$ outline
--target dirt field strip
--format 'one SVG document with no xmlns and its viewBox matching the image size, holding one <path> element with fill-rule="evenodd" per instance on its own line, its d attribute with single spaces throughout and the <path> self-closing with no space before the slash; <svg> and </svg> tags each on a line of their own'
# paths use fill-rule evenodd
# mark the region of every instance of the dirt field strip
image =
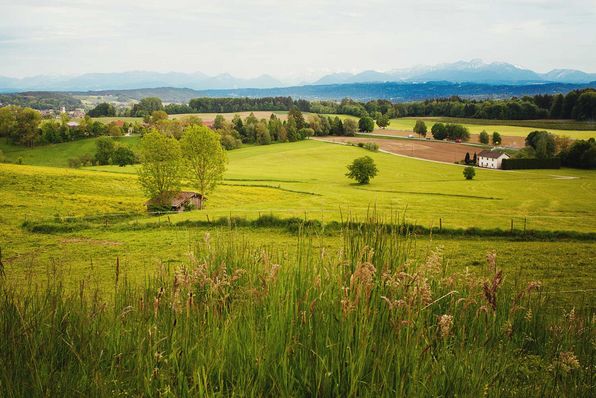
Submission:
<svg viewBox="0 0 596 398">
<path fill-rule="evenodd" d="M 474 152 L 480 152 L 483 148 L 473 148 L 469 146 L 461 144 L 431 141 L 415 140 L 409 141 L 395 140 L 384 138 L 366 137 L 326 137 L 325 139 L 313 138 L 317 140 L 336 143 L 353 144 L 369 142 L 377 143 L 380 149 L 389 153 L 415 158 L 453 164 L 464 159 L 467 152 L 473 157 Z"/>
<path fill-rule="evenodd" d="M 387 129 L 377 129 L 370 135 L 383 136 L 397 137 L 406 138 L 412 138 L 408 135 L 417 135 L 412 131 L 401 130 Z M 523 148 L 525 145 L 525 138 L 517 136 L 505 136 L 501 136 L 503 146 L 514 148 Z M 473 145 L 477 145 L 481 146 L 482 144 L 479 143 L 479 134 L 470 133 L 470 140 L 466 144 Z M 493 133 L 489 132 L 489 136 Z"/>
</svg>

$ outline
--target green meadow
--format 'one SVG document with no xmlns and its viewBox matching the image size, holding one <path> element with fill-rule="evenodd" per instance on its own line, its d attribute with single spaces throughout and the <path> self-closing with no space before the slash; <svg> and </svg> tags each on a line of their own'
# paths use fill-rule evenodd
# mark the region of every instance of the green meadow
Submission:
<svg viewBox="0 0 596 398">
<path fill-rule="evenodd" d="M 374 153 L 363 149 L 312 141 L 305 142 L 246 147 L 228 153 L 229 163 L 224 182 L 209 198 L 207 210 L 174 216 L 193 219 L 232 213 L 252 217 L 264 212 L 282 215 L 302 216 L 305 212 L 315 219 L 336 220 L 343 214 L 363 215 L 372 207 L 383 212 L 405 212 L 411 221 L 425 226 L 438 225 L 440 218 L 445 227 L 509 228 L 512 217 L 517 225 L 522 221 L 532 229 L 591 231 L 596 223 L 596 204 L 591 200 L 595 187 L 596 177 L 593 172 L 573 169 L 549 170 L 500 171 L 478 169 L 476 178 L 470 182 L 463 179 L 461 166 L 424 161 L 382 153 Z M 97 184 L 106 183 L 118 187 L 114 180 L 128 181 L 124 190 L 135 211 L 142 209 L 143 197 L 136 183 L 136 167 L 100 166 L 79 170 L 37 168 L 26 165 L 65 166 L 65 159 L 80 150 L 92 152 L 93 139 L 18 151 L 24 165 L 2 165 L 3 175 L 13 175 L 17 182 L 25 182 L 25 176 L 38 175 L 41 182 L 43 174 L 52 175 L 44 185 L 52 186 L 65 175 L 84 175 L 89 178 L 91 191 Z M 381 172 L 368 186 L 355 185 L 345 177 L 346 165 L 354 158 L 366 155 L 373 157 Z M 61 208 L 61 200 L 52 211 L 62 214 L 85 214 L 86 207 L 73 203 L 73 207 Z M 138 138 L 122 138 L 121 141 L 136 145 Z M 15 151 L 6 151 L 9 160 L 15 160 Z M 43 186 L 38 186 L 38 193 L 43 195 Z M 49 189 L 56 196 L 62 192 Z M 79 192 L 86 188 L 79 185 Z"/>
<path fill-rule="evenodd" d="M 311 140 L 263 146 L 248 146 L 228 152 L 229 164 L 222 184 L 209 196 L 206 210 L 149 216 L 144 209 L 145 198 L 137 183 L 136 167 L 101 166 L 78 169 L 66 168 L 68 157 L 94 152 L 95 138 L 29 149 L 1 144 L 9 161 L 22 160 L 22 164 L 0 163 L 0 360 L 7 365 L 0 370 L 0 390 L 7 396 L 361 396 L 591 396 L 593 391 L 593 317 L 596 274 L 594 231 L 596 225 L 595 172 L 573 169 L 517 171 L 478 170 L 475 180 L 465 181 L 460 166 L 426 161 Z M 363 155 L 372 156 L 381 172 L 368 186 L 355 185 L 345 177 L 347 163 Z M 469 234 L 441 233 L 439 224 L 447 231 L 472 227 Z M 136 147 L 139 137 L 119 138 L 122 144 Z M 521 229 L 542 231 L 543 235 L 524 234 Z M 569 231 L 559 240 L 555 230 Z M 512 221 L 517 234 L 507 235 Z"/>
<path fill-rule="evenodd" d="M 469 129 L 470 133 L 477 134 L 484 130 L 491 134 L 494 130 L 505 136 L 526 137 L 530 132 L 538 130 L 546 130 L 556 135 L 569 137 L 573 139 L 583 139 L 596 138 L 596 126 L 592 123 L 569 121 L 551 121 L 547 120 L 531 121 L 503 121 L 471 119 L 447 118 L 443 117 L 406 117 L 404 118 L 390 119 L 390 124 L 388 128 L 397 130 L 412 131 L 416 120 L 424 120 L 429 130 L 432 125 L 437 122 L 462 124 Z"/>
<path fill-rule="evenodd" d="M 58 262 L 73 275 L 81 277 L 93 269 L 100 284 L 108 280 L 116 257 L 120 256 L 133 278 L 142 278 L 161 261 L 181 262 L 186 258 L 190 242 L 200 240 L 209 227 L 171 227 L 178 223 L 214 220 L 221 217 L 239 217 L 253 220 L 263 215 L 319 220 L 325 223 L 344 220 L 350 217 L 362 218 L 373 212 L 385 215 L 397 215 L 408 222 L 428 228 L 469 228 L 510 230 L 512 220 L 516 230 L 531 230 L 593 232 L 596 224 L 596 203 L 592 200 L 596 185 L 596 176 L 594 172 L 570 169 L 502 172 L 478 169 L 475 180 L 467 181 L 462 176 L 462 167 L 367 151 L 363 149 L 314 141 L 246 147 L 228 152 L 229 162 L 224 182 L 210 195 L 206 209 L 157 217 L 147 216 L 143 205 L 146 199 L 136 181 L 136 167 L 100 166 L 83 169 L 65 168 L 66 158 L 83 152 L 93 153 L 95 138 L 68 143 L 15 151 L 5 144 L 9 159 L 22 158 L 24 165 L 0 164 L 2 251 L 8 270 L 21 280 L 30 271 L 42 276 L 48 263 Z M 594 250 L 592 242 L 512 242 L 505 238 L 479 238 L 462 239 L 421 235 L 420 255 L 436 244 L 445 246 L 457 265 L 464 267 L 479 262 L 491 247 L 505 253 L 508 263 L 526 267 L 531 274 L 554 280 L 564 268 L 575 262 L 579 268 L 564 283 L 586 282 L 586 267 Z M 43 222 L 116 214 L 133 214 L 119 223 L 106 218 L 106 223 L 52 234 L 32 233 L 21 226 L 25 222 Z M 346 166 L 352 159 L 366 155 L 374 157 L 381 173 L 367 186 L 356 185 L 345 177 Z M 248 229 L 242 232 L 251 241 L 271 245 L 281 242 L 291 247 L 295 236 L 283 230 Z M 317 244 L 322 247 L 338 248 L 338 237 L 326 236 Z M 543 267 L 540 262 L 555 258 L 560 267 Z M 135 231 L 134 225 L 155 224 L 159 226 Z M 138 137 L 119 139 L 130 145 L 137 145 Z M 568 254 L 574 252 L 578 254 L 569 261 Z"/>
</svg>

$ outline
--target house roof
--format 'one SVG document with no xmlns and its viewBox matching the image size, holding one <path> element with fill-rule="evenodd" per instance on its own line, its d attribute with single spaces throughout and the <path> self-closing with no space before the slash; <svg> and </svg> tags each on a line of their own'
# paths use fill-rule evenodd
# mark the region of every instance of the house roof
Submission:
<svg viewBox="0 0 596 398">
<path fill-rule="evenodd" d="M 478 155 L 478 157 L 482 157 L 495 159 L 501 157 L 499 156 L 505 155 L 508 157 L 510 156 L 501 151 L 495 150 L 482 150 Z"/>
<path fill-rule="evenodd" d="M 191 199 L 196 197 L 204 200 L 207 199 L 199 193 L 187 191 L 183 191 L 178 193 L 171 199 L 170 204 L 173 207 L 178 207 Z M 160 198 L 153 198 L 146 202 L 146 205 L 160 205 Z"/>
</svg>

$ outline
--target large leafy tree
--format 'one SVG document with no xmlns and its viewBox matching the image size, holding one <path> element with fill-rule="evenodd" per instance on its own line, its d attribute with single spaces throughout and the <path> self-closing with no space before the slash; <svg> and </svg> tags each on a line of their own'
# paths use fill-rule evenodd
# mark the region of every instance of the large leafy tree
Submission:
<svg viewBox="0 0 596 398">
<path fill-rule="evenodd" d="M 95 108 L 91 109 L 88 113 L 89 116 L 92 117 L 116 116 L 116 110 L 115 108 L 112 104 L 104 102 L 95 106 Z"/>
<path fill-rule="evenodd" d="M 388 114 L 383 114 L 377 118 L 376 121 L 377 125 L 383 129 L 390 125 L 390 119 Z"/>
<path fill-rule="evenodd" d="M 371 132 L 374 130 L 375 124 L 374 120 L 370 117 L 368 116 L 364 116 L 366 117 L 362 117 L 359 121 L 359 130 L 362 132 Z"/>
<path fill-rule="evenodd" d="M 39 127 L 41 120 L 41 114 L 36 110 L 29 108 L 24 108 L 17 106 L 7 106 L 0 109 L 0 136 L 6 136 L 14 143 L 23 145 L 32 146 L 38 143 L 41 139 L 41 131 Z"/>
<path fill-rule="evenodd" d="M 106 165 L 110 164 L 111 159 L 113 155 L 115 149 L 115 145 L 114 141 L 111 137 L 103 136 L 96 139 L 96 150 L 95 159 L 99 165 Z"/>
<path fill-rule="evenodd" d="M 354 119 L 348 118 L 346 118 L 343 122 L 343 131 L 344 135 L 349 136 L 354 136 L 358 127 L 357 123 Z"/>
<path fill-rule="evenodd" d="M 373 178 L 378 174 L 378 170 L 374 161 L 370 156 L 366 156 L 359 158 L 355 159 L 351 164 L 347 166 L 348 170 L 346 176 L 357 181 L 358 183 L 363 184 L 368 184 L 372 178 Z"/>
<path fill-rule="evenodd" d="M 139 182 L 144 191 L 150 198 L 156 199 L 165 205 L 180 189 L 180 185 L 182 166 L 182 156 L 179 142 L 174 138 L 170 136 L 166 136 L 156 130 L 152 130 L 142 138 L 140 148 L 140 154 L 141 166 L 138 172 L 139 178 Z"/>
<path fill-rule="evenodd" d="M 208 128 L 204 126 L 191 126 L 185 130 L 181 142 L 182 151 L 189 171 L 189 176 L 200 194 L 205 195 L 212 191 L 221 180 L 226 169 L 227 158 L 226 153 L 221 145 L 219 135 Z M 267 130 L 265 125 L 264 130 Z"/>
</svg>

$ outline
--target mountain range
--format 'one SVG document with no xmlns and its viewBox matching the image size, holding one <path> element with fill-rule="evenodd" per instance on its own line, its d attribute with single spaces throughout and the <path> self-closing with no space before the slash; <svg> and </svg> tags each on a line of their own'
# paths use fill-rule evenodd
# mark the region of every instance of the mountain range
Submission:
<svg viewBox="0 0 596 398">
<path fill-rule="evenodd" d="M 347 73 L 337 73 L 324 76 L 312 84 L 335 84 L 381 82 L 414 82 L 447 81 L 455 83 L 462 83 L 466 82 L 492 84 L 517 84 L 553 82 L 558 83 L 573 83 L 578 84 L 596 81 L 596 73 L 587 73 L 582 71 L 570 69 L 556 69 L 546 73 L 539 73 L 503 62 L 485 63 L 480 60 L 472 60 L 432 66 L 419 66 L 411 68 L 397 69 L 385 72 L 379 72 L 371 70 L 355 74 Z"/>
<path fill-rule="evenodd" d="M 210 76 L 200 72 L 190 73 L 170 72 L 166 73 L 145 71 L 131 71 L 114 73 L 91 73 L 74 76 L 49 76 L 45 75 L 23 78 L 0 77 L 0 92 L 39 91 L 86 91 L 132 89 L 163 87 L 184 88 L 199 90 L 224 89 L 242 89 L 246 88 L 265 89 L 292 86 L 288 82 L 284 82 L 269 75 L 263 75 L 253 78 L 238 78 L 226 73 Z M 502 62 L 485 63 L 480 60 L 472 60 L 431 66 L 419 66 L 382 72 L 371 70 L 355 73 L 335 73 L 326 75 L 313 82 L 307 82 L 303 85 L 329 85 L 340 84 L 397 82 L 420 83 L 442 81 L 457 83 L 478 83 L 495 85 L 545 83 L 562 83 L 583 84 L 596 81 L 596 73 L 589 73 L 572 69 L 556 69 L 546 73 L 539 73 Z"/>
<path fill-rule="evenodd" d="M 78 92 L 70 92 L 71 95 L 103 96 L 108 95 L 118 97 L 121 101 L 134 100 L 139 100 L 146 97 L 159 97 L 165 102 L 185 103 L 193 98 L 202 97 L 227 98 L 249 97 L 253 98 L 264 97 L 291 97 L 295 99 L 320 100 L 340 100 L 344 98 L 366 101 L 373 99 L 385 99 L 395 102 L 413 101 L 454 96 L 479 99 L 521 97 L 525 95 L 566 93 L 572 90 L 588 88 L 596 88 L 596 82 L 583 84 L 559 83 L 503 84 L 432 82 L 421 83 L 401 82 L 372 82 L 370 83 L 352 83 L 321 85 L 309 85 L 273 88 L 249 88 L 198 90 L 175 88 L 170 87 L 127 90 L 113 90 Z"/>
<path fill-rule="evenodd" d="M 198 89 L 205 89 L 264 88 L 268 88 L 284 86 L 282 82 L 268 75 L 262 75 L 255 78 L 244 79 L 235 77 L 227 73 L 223 73 L 215 76 L 209 76 L 201 72 L 191 73 L 170 72 L 166 73 L 145 71 L 128 71 L 130 72 L 107 73 L 91 73 L 74 76 L 47 76 L 43 75 L 19 79 L 0 76 L 0 92 L 23 91 L 72 91 L 134 89 L 157 87 L 168 87 Z"/>
</svg>

